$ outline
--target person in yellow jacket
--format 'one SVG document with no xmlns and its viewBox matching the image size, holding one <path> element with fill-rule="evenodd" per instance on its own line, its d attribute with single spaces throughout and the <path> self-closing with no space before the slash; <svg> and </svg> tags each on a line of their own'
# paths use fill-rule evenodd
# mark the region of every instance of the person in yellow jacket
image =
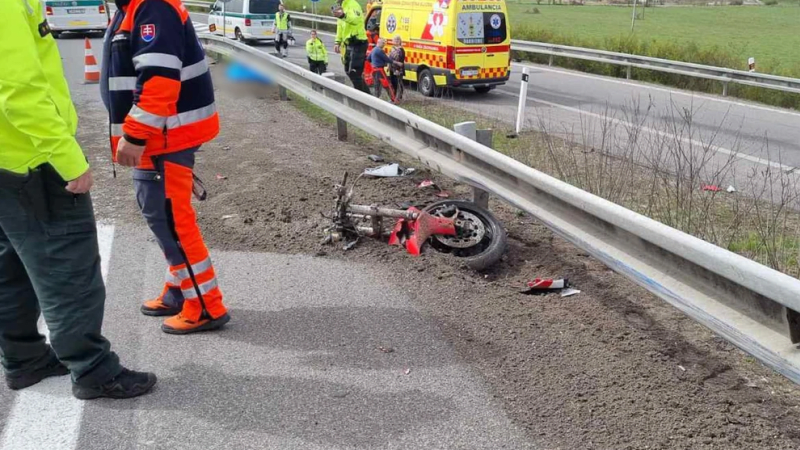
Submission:
<svg viewBox="0 0 800 450">
<path fill-rule="evenodd" d="M 327 71 L 328 57 L 327 50 L 323 42 L 318 37 L 316 30 L 312 30 L 309 39 L 306 44 L 306 49 L 309 65 L 309 70 L 320 75 Z"/>
<path fill-rule="evenodd" d="M 0 73 L 0 357 L 7 385 L 13 390 L 26 388 L 52 376 L 72 375 L 72 394 L 79 399 L 134 397 L 148 392 L 156 382 L 156 375 L 130 371 L 122 367 L 117 356 L 101 333 L 105 296 L 92 202 L 89 193 L 93 183 L 89 165 L 76 139 L 77 117 L 64 76 L 59 53 L 38 0 L 0 0 L 4 17 L 0 33 L 0 51 L 3 63 Z M 50 330 L 50 346 L 38 331 L 37 323 L 41 312 Z"/>
<path fill-rule="evenodd" d="M 337 0 L 337 4 L 331 8 L 332 15 L 337 18 L 337 30 L 334 49 L 336 53 L 343 53 L 343 62 L 346 73 L 355 88 L 370 95 L 369 89 L 363 78 L 368 43 L 362 8 L 357 0 Z"/>
</svg>

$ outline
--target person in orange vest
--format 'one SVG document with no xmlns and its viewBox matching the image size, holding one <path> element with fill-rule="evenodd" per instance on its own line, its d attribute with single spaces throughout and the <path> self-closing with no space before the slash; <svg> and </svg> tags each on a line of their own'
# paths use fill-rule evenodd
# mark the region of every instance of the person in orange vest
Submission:
<svg viewBox="0 0 800 450">
<path fill-rule="evenodd" d="M 118 9 L 106 33 L 101 78 L 101 93 L 110 116 L 112 158 L 123 165 L 132 167 L 136 197 L 142 213 L 163 251 L 168 263 L 164 288 L 158 297 L 143 304 L 141 313 L 151 316 L 171 316 L 162 325 L 162 331 L 172 334 L 186 334 L 220 328 L 230 320 L 209 254 L 202 237 L 191 201 L 195 179 L 193 172 L 196 152 L 202 144 L 214 138 L 219 133 L 219 117 L 216 109 L 211 74 L 188 12 L 180 0 L 116 0 Z"/>
</svg>

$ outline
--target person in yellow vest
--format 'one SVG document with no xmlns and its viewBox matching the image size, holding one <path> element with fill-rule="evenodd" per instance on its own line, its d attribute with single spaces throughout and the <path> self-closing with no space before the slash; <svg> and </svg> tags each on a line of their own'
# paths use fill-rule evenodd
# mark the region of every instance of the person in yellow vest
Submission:
<svg viewBox="0 0 800 450">
<path fill-rule="evenodd" d="M 342 54 L 342 59 L 345 71 L 355 88 L 365 93 L 370 94 L 369 88 L 363 78 L 368 42 L 364 21 L 362 8 L 357 0 L 337 0 L 336 4 L 330 8 L 332 15 L 337 18 L 337 29 L 334 50 L 337 54 Z"/>
<path fill-rule="evenodd" d="M 3 65 L 0 75 L 0 360 L 8 387 L 13 390 L 25 389 L 49 377 L 71 374 L 73 396 L 86 400 L 102 397 L 129 398 L 147 393 L 157 382 L 155 374 L 131 371 L 121 366 L 109 342 L 101 333 L 106 292 L 102 276 L 96 226 L 90 192 L 94 182 L 88 162 L 76 138 L 77 115 L 70 96 L 57 46 L 47 23 L 39 0 L 0 0 L 0 9 L 5 14 L 0 30 L 0 49 Z M 38 330 L 37 323 L 41 313 L 50 331 L 50 344 Z"/>
<path fill-rule="evenodd" d="M 310 39 L 306 42 L 306 49 L 309 65 L 309 70 L 320 75 L 327 71 L 328 57 L 327 50 L 323 42 L 318 37 L 316 30 L 312 30 Z"/>
<path fill-rule="evenodd" d="M 274 42 L 275 42 L 276 53 L 283 57 L 288 57 L 288 43 L 291 38 L 292 40 L 292 31 L 291 16 L 286 12 L 284 4 L 280 4 L 278 13 L 276 14 L 273 29 L 275 36 Z"/>
</svg>

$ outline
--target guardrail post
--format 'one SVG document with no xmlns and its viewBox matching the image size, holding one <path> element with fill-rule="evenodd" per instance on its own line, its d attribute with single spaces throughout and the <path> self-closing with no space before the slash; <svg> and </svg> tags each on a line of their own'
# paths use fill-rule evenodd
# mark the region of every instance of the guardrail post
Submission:
<svg viewBox="0 0 800 450">
<path fill-rule="evenodd" d="M 287 101 L 288 99 L 288 93 L 285 87 L 281 85 L 280 87 L 279 85 L 279 97 L 281 101 Z"/>
<path fill-rule="evenodd" d="M 472 202 L 481 207 L 488 209 L 489 205 L 489 192 L 477 187 L 472 187 Z M 483 130 L 477 130 L 476 137 L 477 142 L 489 148 L 493 148 L 493 129 L 485 129 Z"/>
<path fill-rule="evenodd" d="M 551 66 L 553 65 L 553 59 L 554 59 L 553 55 L 549 55 L 548 65 Z"/>
<path fill-rule="evenodd" d="M 626 79 L 630 80 L 632 76 L 632 68 L 631 66 L 627 66 L 626 71 Z"/>
<path fill-rule="evenodd" d="M 722 95 L 725 96 L 729 95 L 728 94 L 728 81 L 723 81 L 723 91 Z"/>
<path fill-rule="evenodd" d="M 347 141 L 348 131 L 347 122 L 342 119 L 337 117 L 337 136 L 339 141 Z M 342 84 L 345 84 L 345 76 L 336 74 L 334 77 L 334 80 Z"/>
<path fill-rule="evenodd" d="M 478 142 L 483 145 L 491 147 L 492 139 L 492 130 L 476 130 L 476 123 L 471 121 L 472 122 L 464 122 L 456 124 L 453 126 L 455 132 L 467 138 Z M 472 201 L 481 207 L 488 208 L 489 193 L 482 189 L 473 186 Z"/>
</svg>

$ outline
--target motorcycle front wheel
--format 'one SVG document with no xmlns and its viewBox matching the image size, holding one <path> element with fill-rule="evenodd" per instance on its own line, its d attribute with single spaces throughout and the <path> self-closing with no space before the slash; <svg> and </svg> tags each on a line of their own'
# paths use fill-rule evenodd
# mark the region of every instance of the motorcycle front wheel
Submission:
<svg viewBox="0 0 800 450">
<path fill-rule="evenodd" d="M 459 258 L 468 267 L 474 270 L 483 270 L 498 262 L 502 257 L 506 249 L 507 243 L 507 237 L 503 224 L 487 210 L 467 201 L 447 200 L 434 203 L 425 207 L 424 211 L 435 216 L 454 218 L 456 223 L 456 236 L 435 235 L 430 238 L 429 243 L 437 251 L 450 254 Z"/>
</svg>

